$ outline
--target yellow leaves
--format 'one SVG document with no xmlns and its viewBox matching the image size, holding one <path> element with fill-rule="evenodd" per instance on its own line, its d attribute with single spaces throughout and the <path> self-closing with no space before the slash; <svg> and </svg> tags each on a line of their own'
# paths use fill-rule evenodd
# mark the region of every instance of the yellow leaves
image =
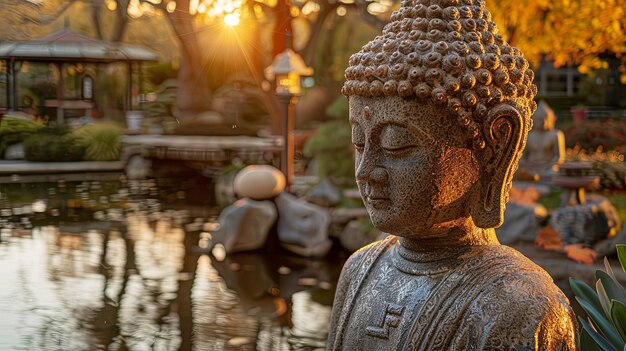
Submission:
<svg viewBox="0 0 626 351">
<path fill-rule="evenodd" d="M 255 2 L 260 3 L 266 5 L 270 7 L 275 7 L 277 4 L 277 0 L 255 0 Z"/>
<path fill-rule="evenodd" d="M 562 65 L 570 63 L 583 63 L 583 67 L 593 67 L 598 65 L 594 60 L 598 54 L 605 52 L 613 52 L 619 55 L 626 52 L 625 40 L 626 36 L 626 0 L 595 0 L 501 0 L 489 2 L 488 6 L 496 23 L 507 40 L 522 50 L 529 59 L 537 63 L 541 56 L 545 55 L 554 60 L 557 65 Z"/>
<path fill-rule="evenodd" d="M 592 74 L 594 69 L 608 69 L 609 65 L 608 61 L 603 60 L 597 57 L 588 56 L 583 58 L 578 68 L 579 72 L 586 74 Z"/>
</svg>

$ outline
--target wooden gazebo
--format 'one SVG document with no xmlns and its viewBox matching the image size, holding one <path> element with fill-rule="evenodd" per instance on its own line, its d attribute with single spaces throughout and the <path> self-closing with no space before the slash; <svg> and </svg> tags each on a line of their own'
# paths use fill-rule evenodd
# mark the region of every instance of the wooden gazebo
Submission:
<svg viewBox="0 0 626 351">
<path fill-rule="evenodd" d="M 132 97 L 133 87 L 141 91 L 141 63 L 148 61 L 157 61 L 157 55 L 151 50 L 135 45 L 113 43 L 82 35 L 65 28 L 49 35 L 36 39 L 27 41 L 5 42 L 0 42 L 0 59 L 5 61 L 7 86 L 6 93 L 6 106 L 8 110 L 18 110 L 20 106 L 18 101 L 17 78 L 19 71 L 16 66 L 25 62 L 36 62 L 54 64 L 59 71 L 56 89 L 56 99 L 46 99 L 39 107 L 46 108 L 56 108 L 57 122 L 64 123 L 64 110 L 71 109 L 82 109 L 88 111 L 93 108 L 93 77 L 83 77 L 82 86 L 82 93 L 80 98 L 65 98 L 63 92 L 63 64 L 94 63 L 98 65 L 119 62 L 126 63 L 128 76 L 124 105 L 124 111 L 133 110 L 133 101 Z M 134 72 L 138 73 L 138 81 L 134 82 L 133 76 Z"/>
</svg>

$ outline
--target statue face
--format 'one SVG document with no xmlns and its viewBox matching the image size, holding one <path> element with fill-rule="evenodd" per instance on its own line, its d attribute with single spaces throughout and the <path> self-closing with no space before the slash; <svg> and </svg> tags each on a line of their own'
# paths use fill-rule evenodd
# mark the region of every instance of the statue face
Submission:
<svg viewBox="0 0 626 351">
<path fill-rule="evenodd" d="M 437 228 L 469 215 L 469 202 L 475 198 L 472 189 L 479 179 L 480 167 L 458 123 L 446 110 L 429 103 L 395 97 L 374 98 L 350 96 L 350 120 L 352 127 L 352 141 L 356 150 L 356 179 L 362 197 L 374 225 L 381 230 L 396 235 L 408 237 L 420 237 L 420 231 Z"/>
<path fill-rule="evenodd" d="M 554 129 L 556 121 L 556 116 L 553 111 L 548 105 L 541 101 L 537 110 L 531 117 L 533 121 L 533 129 L 543 131 L 549 131 Z"/>
</svg>

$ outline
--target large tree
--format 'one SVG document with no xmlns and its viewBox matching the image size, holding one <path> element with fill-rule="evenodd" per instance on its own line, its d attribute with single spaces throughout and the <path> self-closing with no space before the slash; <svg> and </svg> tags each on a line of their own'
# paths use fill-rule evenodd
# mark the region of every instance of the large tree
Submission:
<svg viewBox="0 0 626 351">
<path fill-rule="evenodd" d="M 263 76 L 263 68 L 271 63 L 273 54 L 282 50 L 285 44 L 283 32 L 293 32 L 293 48 L 300 53 L 308 64 L 316 68 L 316 80 L 318 85 L 330 87 L 324 94 L 326 101 L 336 95 L 348 54 L 356 50 L 383 25 L 388 18 L 390 10 L 397 8 L 399 2 L 391 0 L 199 0 L 49 0 L 0 0 L 6 4 L 0 14 L 0 28 L 12 23 L 49 23 L 73 5 L 79 3 L 90 9 L 94 35 L 113 41 L 125 40 L 134 23 L 149 15 L 157 13 L 166 18 L 180 46 L 180 89 L 178 106 L 184 119 L 209 108 L 211 96 L 207 75 L 216 77 L 228 70 L 214 63 L 220 54 L 215 32 L 220 28 L 225 32 L 222 20 L 229 15 L 241 21 L 240 27 L 232 28 L 232 40 L 239 45 L 239 57 L 225 57 L 234 62 L 245 62 L 245 67 L 234 65 L 237 70 L 247 71 L 260 87 L 264 87 L 264 105 L 272 117 L 274 132 L 280 127 L 280 109 Z M 555 65 L 580 65 L 583 71 L 602 64 L 597 57 L 610 52 L 620 58 L 626 51 L 624 32 L 626 0 L 604 0 L 599 2 L 584 0 L 490 0 L 488 6 L 506 39 L 524 52 L 536 64 L 543 57 L 554 61 Z M 5 31 L 0 35 L 9 40 L 14 31 Z M 307 107 L 303 100 L 300 105 Z"/>
<path fill-rule="evenodd" d="M 285 34 L 289 33 L 293 37 L 291 47 L 302 55 L 309 64 L 316 66 L 318 82 L 332 88 L 325 93 L 327 101 L 338 93 L 337 77 L 338 67 L 333 62 L 345 61 L 349 52 L 361 45 L 357 42 L 347 46 L 338 45 L 332 35 L 345 30 L 337 27 L 348 17 L 359 17 L 379 27 L 383 26 L 385 14 L 381 19 L 367 11 L 369 3 L 363 0 L 341 2 L 329 0 L 294 1 L 238 0 L 51 0 L 44 1 L 24 0 L 1 0 L 9 2 L 10 13 L 3 14 L 17 24 L 29 24 L 40 25 L 35 31 L 39 34 L 41 27 L 60 20 L 67 11 L 86 11 L 90 16 L 80 16 L 82 20 L 88 19 L 91 27 L 87 32 L 99 38 L 115 42 L 127 41 L 131 31 L 149 29 L 154 23 L 135 26 L 134 24 L 156 14 L 165 16 L 177 40 L 180 50 L 179 90 L 177 105 L 181 119 L 190 118 L 202 111 L 210 109 L 211 93 L 207 75 L 214 79 L 232 70 L 247 71 L 259 87 L 263 87 L 263 103 L 272 118 L 272 129 L 277 133 L 280 129 L 281 109 L 265 78 L 263 69 L 271 63 L 275 54 L 283 51 L 286 45 Z M 219 32 L 230 32 L 224 28 L 222 19 L 234 15 L 242 22 L 239 27 L 230 29 L 231 36 L 215 34 Z M 233 40 L 238 47 L 235 53 L 224 58 L 222 46 L 231 46 Z M 230 39 L 231 43 L 219 41 L 219 37 Z"/>
</svg>

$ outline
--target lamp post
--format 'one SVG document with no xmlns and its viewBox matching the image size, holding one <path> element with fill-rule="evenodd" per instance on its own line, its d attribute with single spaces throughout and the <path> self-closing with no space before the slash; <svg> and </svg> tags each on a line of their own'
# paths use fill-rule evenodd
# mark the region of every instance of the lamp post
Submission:
<svg viewBox="0 0 626 351">
<path fill-rule="evenodd" d="M 283 126 L 282 130 L 283 142 L 283 149 L 281 155 L 281 170 L 284 174 L 286 179 L 286 189 L 289 190 L 293 177 L 294 144 L 293 140 L 294 118 L 293 108 L 301 92 L 300 83 L 300 76 L 311 76 L 314 70 L 306 65 L 303 60 L 298 54 L 289 47 L 276 56 L 271 66 L 267 67 L 265 72 L 267 79 L 275 79 L 275 93 L 283 109 Z"/>
</svg>

